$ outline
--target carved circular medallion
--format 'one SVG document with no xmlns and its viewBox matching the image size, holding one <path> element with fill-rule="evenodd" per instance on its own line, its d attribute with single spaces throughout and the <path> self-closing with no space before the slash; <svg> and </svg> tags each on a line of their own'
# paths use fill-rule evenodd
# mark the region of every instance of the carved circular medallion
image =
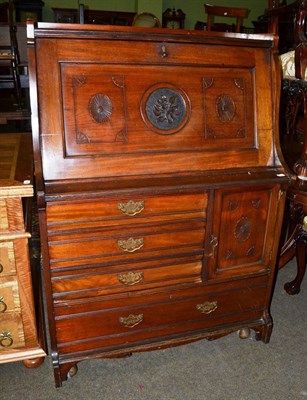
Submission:
<svg viewBox="0 0 307 400">
<path fill-rule="evenodd" d="M 112 103 L 110 99 L 107 95 L 99 93 L 91 97 L 90 101 L 89 102 L 89 111 L 91 115 L 95 122 L 100 123 L 108 122 L 112 114 Z"/>
<path fill-rule="evenodd" d="M 237 241 L 242 242 L 246 241 L 250 236 L 251 232 L 251 223 L 248 217 L 243 217 L 239 219 L 236 224 L 234 234 Z"/>
<path fill-rule="evenodd" d="M 216 101 L 216 108 L 219 119 L 223 122 L 229 122 L 234 119 L 235 113 L 235 102 L 229 95 L 223 94 L 219 96 L 218 97 Z"/>
<path fill-rule="evenodd" d="M 173 85 L 166 83 L 159 83 L 154 85 L 147 90 L 143 96 L 141 103 L 141 111 L 142 119 L 149 128 L 157 133 L 164 135 L 169 135 L 177 132 L 183 128 L 189 119 L 190 115 L 190 102 L 188 97 L 184 91 Z"/>
</svg>

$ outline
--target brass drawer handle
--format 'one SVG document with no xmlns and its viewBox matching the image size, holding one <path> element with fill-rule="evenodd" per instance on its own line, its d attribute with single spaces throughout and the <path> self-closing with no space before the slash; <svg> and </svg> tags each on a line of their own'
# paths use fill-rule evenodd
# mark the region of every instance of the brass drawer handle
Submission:
<svg viewBox="0 0 307 400">
<path fill-rule="evenodd" d="M 144 276 L 143 273 L 144 272 L 135 272 L 137 273 L 131 272 L 127 272 L 129 273 L 122 273 L 118 275 L 118 281 L 125 285 L 134 285 L 142 281 Z"/>
<path fill-rule="evenodd" d="M 125 240 L 118 240 L 118 247 L 124 251 L 130 252 L 134 252 L 138 250 L 143 247 L 144 243 L 144 239 L 142 238 L 135 239 L 130 237 L 129 239 Z"/>
<path fill-rule="evenodd" d="M 7 348 L 13 345 L 13 340 L 10 332 L 5 331 L 0 334 L 0 346 L 5 347 L 3 348 Z"/>
<path fill-rule="evenodd" d="M 4 313 L 7 309 L 7 305 L 4 300 L 4 297 L 0 297 L 0 313 Z"/>
<path fill-rule="evenodd" d="M 132 328 L 140 324 L 143 320 L 143 314 L 133 315 L 135 314 L 131 314 L 127 317 L 120 317 L 119 320 L 120 324 L 125 327 Z"/>
<path fill-rule="evenodd" d="M 0 273 L 2 273 L 4 269 L 3 265 L 0 263 Z"/>
<path fill-rule="evenodd" d="M 130 200 L 126 203 L 118 203 L 118 209 L 124 214 L 131 216 L 133 216 L 143 211 L 145 206 L 144 205 L 144 201 L 140 201 L 136 202 L 132 200 Z"/>
<path fill-rule="evenodd" d="M 217 301 L 214 301 L 212 302 L 207 301 L 201 304 L 197 304 L 196 309 L 202 313 L 209 314 L 216 310 L 218 308 Z"/>
</svg>

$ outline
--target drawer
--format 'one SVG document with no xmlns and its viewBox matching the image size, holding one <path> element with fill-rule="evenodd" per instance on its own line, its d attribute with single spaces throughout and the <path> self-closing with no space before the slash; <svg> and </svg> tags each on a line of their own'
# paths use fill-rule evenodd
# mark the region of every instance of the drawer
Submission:
<svg viewBox="0 0 307 400">
<path fill-rule="evenodd" d="M 173 255 L 182 255 L 202 251 L 205 235 L 205 225 L 203 221 L 187 221 L 174 224 L 161 224 L 153 226 L 145 225 L 140 227 L 128 226 L 124 229 L 120 226 L 97 231 L 93 231 L 53 236 L 49 236 L 49 251 L 51 262 L 51 268 L 71 266 L 82 264 L 89 265 L 94 262 L 97 263 L 101 262 L 105 264 L 109 263 L 126 262 L 144 259 Z"/>
<path fill-rule="evenodd" d="M 17 197 L 8 198 L 4 198 L 0 199 L 0 233 L 7 232 L 13 233 L 14 232 L 25 232 L 23 211 L 21 198 Z"/>
<path fill-rule="evenodd" d="M 25 344 L 25 340 L 22 319 L 20 313 L 12 313 L 8 314 L 0 314 L 0 352 L 8 350 L 15 348 L 23 347 Z"/>
<path fill-rule="evenodd" d="M 116 265 L 112 267 L 81 269 L 69 271 L 58 271 L 52 273 L 52 286 L 54 299 L 59 301 L 65 299 L 71 299 L 128 292 L 146 289 L 152 289 L 156 287 L 163 287 L 188 283 L 201 283 L 202 259 L 202 255 L 195 255 L 193 256 L 154 261 L 151 260 L 133 264 Z"/>
<path fill-rule="evenodd" d="M 7 275 L 15 274 L 16 272 L 15 258 L 14 249 L 14 242 L 12 241 L 2 241 L 4 242 L 0 242 L 0 278 Z"/>
<path fill-rule="evenodd" d="M 8 276 L 0 279 L 0 314 L 15 311 L 20 311 L 20 302 L 18 286 L 17 277 L 12 276 Z"/>
<path fill-rule="evenodd" d="M 208 196 L 206 192 L 201 193 L 175 194 L 169 194 L 154 196 L 147 196 L 136 194 L 129 196 L 106 197 L 102 200 L 84 200 L 81 202 L 55 202 L 47 205 L 47 220 L 48 230 L 50 234 L 55 234 L 59 231 L 70 230 L 76 230 L 109 226 L 121 224 L 135 224 L 160 221 L 181 220 L 187 218 L 205 218 L 207 208 Z"/>
<path fill-rule="evenodd" d="M 150 303 L 146 302 L 149 298 L 137 296 L 127 299 L 109 300 L 88 304 L 81 303 L 71 307 L 67 305 L 56 308 L 56 329 L 58 342 L 62 352 L 68 352 L 88 350 L 99 346 L 109 348 L 120 346 L 127 346 L 128 342 L 136 344 L 149 339 L 167 338 L 180 333 L 194 334 L 193 332 L 216 329 L 229 323 L 233 325 L 242 321 L 261 319 L 265 307 L 266 291 L 266 285 L 252 288 L 238 288 L 224 292 L 203 294 L 201 289 L 193 291 L 193 296 L 187 297 L 182 296 L 178 293 L 169 292 L 168 296 L 151 296 Z"/>
</svg>

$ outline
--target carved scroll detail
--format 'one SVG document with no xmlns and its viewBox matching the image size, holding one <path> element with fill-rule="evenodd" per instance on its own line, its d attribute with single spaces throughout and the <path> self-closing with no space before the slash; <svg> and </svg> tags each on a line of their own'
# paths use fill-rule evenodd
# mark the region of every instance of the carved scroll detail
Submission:
<svg viewBox="0 0 307 400">
<path fill-rule="evenodd" d="M 76 141 L 78 144 L 90 143 L 91 142 L 91 138 L 89 136 L 82 132 L 77 132 L 77 136 Z"/>
<path fill-rule="evenodd" d="M 235 86 L 239 88 L 240 90 L 244 90 L 244 79 L 240 78 L 235 78 L 234 81 Z"/>
<path fill-rule="evenodd" d="M 82 76 L 73 76 L 72 81 L 72 85 L 74 88 L 78 88 L 84 85 L 86 81 L 86 77 Z"/>
<path fill-rule="evenodd" d="M 203 78 L 203 87 L 206 89 L 212 86 L 212 85 L 214 81 L 214 79 L 212 78 Z"/>
</svg>

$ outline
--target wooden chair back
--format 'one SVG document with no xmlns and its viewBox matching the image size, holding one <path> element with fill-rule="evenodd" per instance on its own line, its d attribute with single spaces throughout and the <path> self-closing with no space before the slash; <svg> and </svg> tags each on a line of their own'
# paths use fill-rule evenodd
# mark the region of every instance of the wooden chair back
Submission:
<svg viewBox="0 0 307 400">
<path fill-rule="evenodd" d="M 205 4 L 204 7 L 207 14 L 207 31 L 211 31 L 214 23 L 214 16 L 223 17 L 229 17 L 236 18 L 235 31 L 240 33 L 243 19 L 248 17 L 250 10 L 247 8 L 231 7 L 211 5 L 212 4 Z"/>
</svg>

